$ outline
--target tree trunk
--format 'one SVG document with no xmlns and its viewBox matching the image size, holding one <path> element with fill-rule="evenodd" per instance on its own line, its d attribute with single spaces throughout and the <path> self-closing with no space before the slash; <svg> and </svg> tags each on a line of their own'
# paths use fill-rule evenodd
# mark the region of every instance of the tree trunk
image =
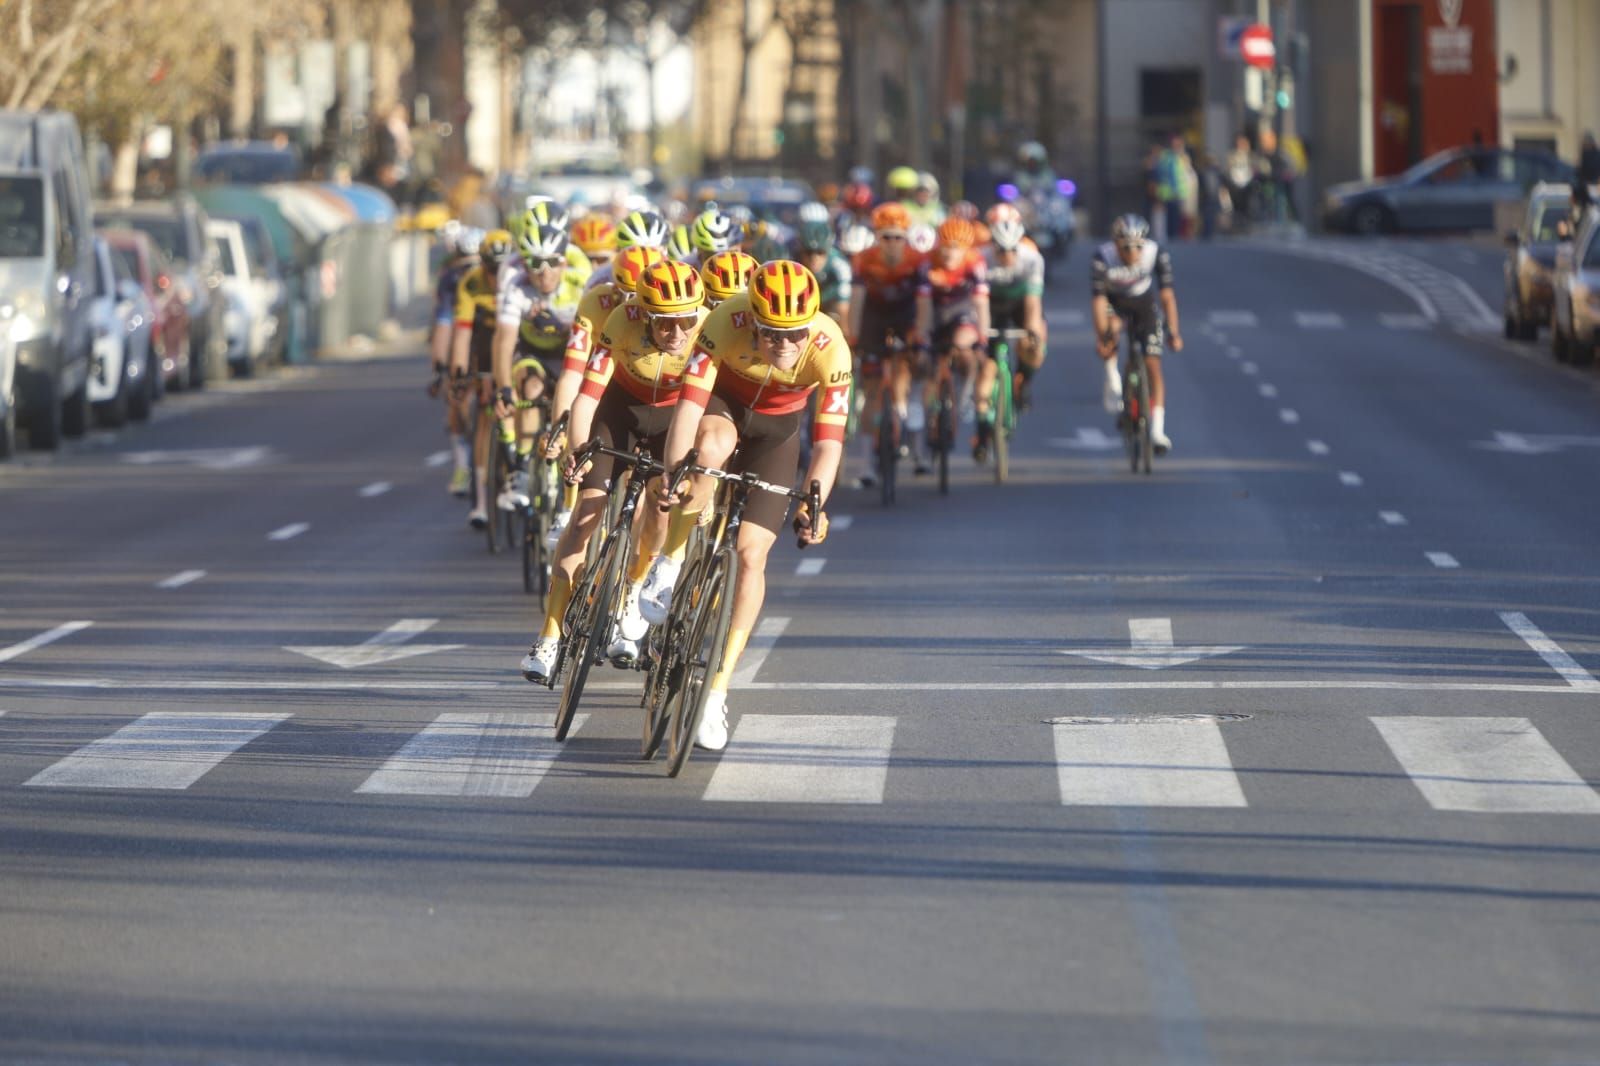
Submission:
<svg viewBox="0 0 1600 1066">
<path fill-rule="evenodd" d="M 739 78 L 729 125 L 728 143 L 724 163 L 725 167 L 738 157 L 740 137 L 743 131 L 745 106 L 749 85 L 750 64 L 755 50 L 764 38 L 771 23 L 771 18 L 758 30 L 754 28 L 755 10 L 755 0 L 743 0 L 740 33 L 740 53 Z"/>
<path fill-rule="evenodd" d="M 111 197 L 113 202 L 121 204 L 131 202 L 136 189 L 138 160 L 141 131 L 136 128 L 129 131 L 120 142 L 112 146 L 113 166 L 111 181 Z"/>
<path fill-rule="evenodd" d="M 247 138 L 254 132 L 255 118 L 256 48 L 255 33 L 248 21 L 241 19 L 233 27 L 229 44 L 232 60 L 231 96 L 229 118 L 229 135 L 235 138 Z"/>
<path fill-rule="evenodd" d="M 643 58 L 647 81 L 648 165 L 653 171 L 660 166 L 660 134 L 657 91 L 655 77 L 659 60 L 647 41 Z"/>
</svg>

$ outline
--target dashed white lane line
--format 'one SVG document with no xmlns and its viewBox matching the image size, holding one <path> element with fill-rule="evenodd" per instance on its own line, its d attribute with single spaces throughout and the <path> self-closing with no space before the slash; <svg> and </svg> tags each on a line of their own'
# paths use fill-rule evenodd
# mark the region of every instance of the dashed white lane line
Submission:
<svg viewBox="0 0 1600 1066">
<path fill-rule="evenodd" d="M 1380 324 L 1385 328 L 1405 330 L 1424 330 L 1430 328 L 1432 324 L 1426 315 L 1411 313 L 1380 313 L 1379 318 Z"/>
<path fill-rule="evenodd" d="M 1442 569 L 1458 569 L 1460 565 L 1453 555 L 1445 552 L 1425 552 L 1425 556 L 1434 567 Z"/>
<path fill-rule="evenodd" d="M 1237 360 L 1242 358 L 1243 354 L 1242 349 L 1236 346 L 1230 346 L 1227 351 L 1229 358 Z"/>
<path fill-rule="evenodd" d="M 437 467 L 442 466 L 451 461 L 451 454 L 448 450 L 434 452 L 425 458 L 425 465 L 429 467 Z"/>
<path fill-rule="evenodd" d="M 882 804 L 897 719 L 889 716 L 745 714 L 738 719 L 727 751 L 721 757 L 702 797 L 706 801 L 786 803 Z"/>
<path fill-rule="evenodd" d="M 370 483 L 359 490 L 359 495 L 364 498 L 372 498 L 383 495 L 391 490 L 393 486 L 390 482 L 384 481 Z"/>
<path fill-rule="evenodd" d="M 1501 612 L 1500 616 L 1504 623 L 1553 669 L 1575 689 L 1590 692 L 1600 691 L 1600 682 L 1558 644 L 1547 636 L 1521 612 Z"/>
<path fill-rule="evenodd" d="M 64 623 L 28 639 L 0 650 L 0 663 L 11 661 L 31 651 L 91 627 L 94 622 L 81 620 Z"/>
<path fill-rule="evenodd" d="M 1241 364 L 1241 371 L 1248 376 L 1254 376 L 1259 372 L 1259 368 L 1257 364 L 1253 362 L 1248 361 Z"/>
<path fill-rule="evenodd" d="M 1394 526 L 1403 526 L 1408 524 L 1408 521 L 1402 513 L 1395 511 L 1379 511 L 1379 518 L 1387 525 Z"/>
<path fill-rule="evenodd" d="M 311 526 L 307 523 L 293 523 L 273 531 L 267 535 L 267 539 L 274 541 L 285 541 L 298 536 L 308 531 Z"/>
<path fill-rule="evenodd" d="M 1434 809 L 1471 812 L 1600 814 L 1600 797 L 1525 717 L 1407 717 L 1374 717 L 1370 719 L 1422 795 Z"/>
<path fill-rule="evenodd" d="M 821 573 L 827 562 L 826 558 L 816 557 L 811 557 L 800 560 L 795 571 L 795 576 L 815 576 Z"/>
<path fill-rule="evenodd" d="M 830 517 L 829 522 L 830 531 L 844 531 L 850 529 L 854 522 L 853 515 L 843 514 L 836 516 Z"/>
<path fill-rule="evenodd" d="M 1313 455 L 1322 456 L 1327 456 L 1330 452 L 1329 446 L 1324 442 L 1320 440 L 1309 440 L 1307 443 L 1307 448 Z"/>
<path fill-rule="evenodd" d="M 748 641 L 738 667 L 731 679 L 732 685 L 736 686 L 753 683 L 757 673 L 790 623 L 789 617 L 774 616 L 761 619 Z"/>
<path fill-rule="evenodd" d="M 1259 325 L 1257 316 L 1254 312 L 1242 310 L 1216 310 L 1209 312 L 1207 320 L 1212 327 L 1234 327 L 1253 328 Z"/>
<path fill-rule="evenodd" d="M 357 793 L 448 796 L 488 796 L 528 798 L 554 763 L 563 746 L 554 739 L 554 716 L 505 712 L 450 712 L 440 715 L 357 788 Z M 571 731 L 580 731 L 588 715 L 575 715 Z"/>
<path fill-rule="evenodd" d="M 1276 398 L 1278 394 L 1277 386 L 1264 383 L 1258 387 L 1259 394 L 1264 398 Z"/>
<path fill-rule="evenodd" d="M 1055 724 L 1053 730 L 1061 804 L 1071 806 L 1086 805 L 1188 807 L 1242 807 L 1248 805 L 1216 721 Z"/>
<path fill-rule="evenodd" d="M 1338 329 L 1344 327 L 1344 318 L 1336 312 L 1318 312 L 1302 311 L 1295 313 L 1294 317 L 1297 327 L 1308 329 Z"/>
<path fill-rule="evenodd" d="M 186 570 L 175 574 L 155 584 L 157 588 L 164 589 L 176 589 L 200 580 L 208 574 L 206 570 Z"/>
<path fill-rule="evenodd" d="M 225 759 L 289 717 L 288 713 L 246 712 L 153 712 L 42 770 L 24 784 L 32 787 L 185 790 Z"/>
<path fill-rule="evenodd" d="M 1349 471 L 1341 471 L 1339 474 L 1339 479 L 1342 484 L 1348 487 L 1359 487 L 1364 483 L 1362 478 L 1359 474 Z"/>
<path fill-rule="evenodd" d="M 1300 420 L 1300 416 L 1296 410 L 1287 408 L 1279 410 L 1279 416 L 1281 421 L 1286 424 L 1298 424 Z"/>
</svg>

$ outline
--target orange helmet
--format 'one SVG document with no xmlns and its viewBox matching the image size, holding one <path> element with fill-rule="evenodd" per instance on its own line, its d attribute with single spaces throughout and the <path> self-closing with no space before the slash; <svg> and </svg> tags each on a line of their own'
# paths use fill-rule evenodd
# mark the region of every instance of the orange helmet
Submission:
<svg viewBox="0 0 1600 1066">
<path fill-rule="evenodd" d="M 636 290 L 639 302 L 652 315 L 680 316 L 692 313 L 702 306 L 705 292 L 699 273 L 690 265 L 670 260 L 661 260 L 649 266 L 638 279 Z"/>
<path fill-rule="evenodd" d="M 809 325 L 820 309 L 820 287 L 814 275 L 804 265 L 788 260 L 773 260 L 758 267 L 750 278 L 748 289 L 751 308 L 758 323 L 765 326 L 781 329 L 797 328 Z"/>
<path fill-rule="evenodd" d="M 625 292 L 633 293 L 641 275 L 648 267 L 664 258 L 664 254 L 660 248 L 646 245 L 636 245 L 622 250 L 613 261 L 613 279 L 615 284 Z"/>
<path fill-rule="evenodd" d="M 977 233 L 973 223 L 963 218 L 951 217 L 941 223 L 937 231 L 938 241 L 940 248 L 950 248 L 971 249 L 977 242 Z"/>
<path fill-rule="evenodd" d="M 618 241 L 616 227 L 612 221 L 599 213 L 590 213 L 572 225 L 571 238 L 586 254 L 598 251 L 615 251 Z"/>
<path fill-rule="evenodd" d="M 908 231 L 912 223 L 910 215 L 903 205 L 897 202 L 887 202 L 877 206 L 873 211 L 871 217 L 871 226 L 874 231 L 895 230 L 903 232 Z"/>
<path fill-rule="evenodd" d="M 718 301 L 725 300 L 746 290 L 752 272 L 757 269 L 758 263 L 752 256 L 736 249 L 732 249 L 711 255 L 700 270 L 708 298 Z"/>
</svg>

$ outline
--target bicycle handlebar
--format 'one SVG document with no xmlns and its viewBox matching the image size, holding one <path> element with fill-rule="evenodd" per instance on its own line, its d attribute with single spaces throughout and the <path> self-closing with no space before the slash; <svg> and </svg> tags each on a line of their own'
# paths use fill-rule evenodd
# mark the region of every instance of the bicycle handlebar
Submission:
<svg viewBox="0 0 1600 1066">
<path fill-rule="evenodd" d="M 597 455 L 608 455 L 622 460 L 630 465 L 634 470 L 650 476 L 664 472 L 664 468 L 642 447 L 634 452 L 627 452 L 604 446 L 598 440 L 592 439 L 573 455 L 573 471 L 579 470 Z"/>
</svg>

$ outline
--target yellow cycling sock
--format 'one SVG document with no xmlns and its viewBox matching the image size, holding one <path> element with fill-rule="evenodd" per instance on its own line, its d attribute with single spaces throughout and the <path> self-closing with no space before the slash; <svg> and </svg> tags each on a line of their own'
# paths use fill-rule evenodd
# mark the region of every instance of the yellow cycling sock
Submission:
<svg viewBox="0 0 1600 1066">
<path fill-rule="evenodd" d="M 655 553 L 646 551 L 642 549 L 635 554 L 627 574 L 627 580 L 630 586 L 638 585 L 644 581 L 656 557 Z"/>
<path fill-rule="evenodd" d="M 517 440 L 517 451 L 520 456 L 524 458 L 532 454 L 535 442 L 532 437 Z"/>
<path fill-rule="evenodd" d="M 687 541 L 701 518 L 702 511 L 687 511 L 680 505 L 674 505 L 670 513 L 666 537 L 663 546 L 663 554 L 673 559 L 681 561 L 686 553 Z"/>
<path fill-rule="evenodd" d="M 733 673 L 746 645 L 750 631 L 746 629 L 732 628 L 729 632 L 720 669 L 712 678 L 709 686 L 711 690 L 726 693 Z"/>
<path fill-rule="evenodd" d="M 556 573 L 552 578 L 547 603 L 546 613 L 540 639 L 546 639 L 561 636 L 561 621 L 571 596 L 571 583 L 564 577 Z"/>
<path fill-rule="evenodd" d="M 573 510 L 577 503 L 580 485 L 575 484 L 569 484 L 564 487 L 562 509 L 568 511 Z"/>
</svg>

